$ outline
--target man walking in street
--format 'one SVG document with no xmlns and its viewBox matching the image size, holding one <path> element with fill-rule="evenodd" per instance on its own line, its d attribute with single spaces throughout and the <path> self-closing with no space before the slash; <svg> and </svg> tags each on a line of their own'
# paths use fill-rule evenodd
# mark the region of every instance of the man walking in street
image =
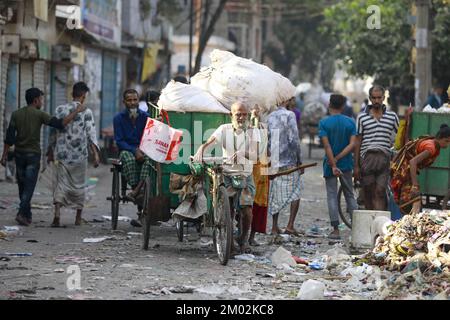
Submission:
<svg viewBox="0 0 450 320">
<path fill-rule="evenodd" d="M 151 165 L 150 160 L 139 148 L 140 143 L 149 114 L 139 109 L 139 99 L 138 92 L 133 89 L 127 89 L 123 95 L 123 101 L 125 109 L 114 117 L 114 137 L 120 153 L 120 160 L 122 164 L 123 174 L 126 178 L 127 182 L 133 190 L 127 194 L 127 198 L 135 204 L 146 179 L 150 175 Z M 139 221 L 133 220 L 131 225 L 140 226 Z"/>
<path fill-rule="evenodd" d="M 200 146 L 194 158 L 194 162 L 202 162 L 205 149 L 212 145 L 217 145 L 222 146 L 222 151 L 223 157 L 231 159 L 224 164 L 224 183 L 229 196 L 233 198 L 232 205 L 232 221 L 234 221 L 233 211 L 240 211 L 240 219 L 241 231 L 238 238 L 241 253 L 245 253 L 249 251 L 249 234 L 252 222 L 252 207 L 255 199 L 256 189 L 252 174 L 254 165 L 258 159 L 258 150 L 260 141 L 259 130 L 249 127 L 250 112 L 248 107 L 240 102 L 236 102 L 231 107 L 231 117 L 232 123 L 221 125 L 211 136 L 206 143 Z"/>
<path fill-rule="evenodd" d="M 55 160 L 56 182 L 54 193 L 55 216 L 51 227 L 60 227 L 60 211 L 61 207 L 73 207 L 76 211 L 75 225 L 80 226 L 82 220 L 81 216 L 85 201 L 85 192 L 87 175 L 88 147 L 94 156 L 94 167 L 98 167 L 100 160 L 94 117 L 91 109 L 86 109 L 75 117 L 74 121 L 67 126 L 64 130 L 57 132 L 52 132 L 51 141 L 48 153 L 48 162 Z M 72 95 L 73 101 L 67 104 L 56 107 L 55 116 L 59 119 L 64 118 L 79 106 L 84 105 L 89 89 L 85 83 L 79 82 L 74 85 Z"/>
<path fill-rule="evenodd" d="M 268 119 L 269 141 L 269 148 L 271 160 L 271 167 L 281 172 L 289 170 L 301 165 L 302 161 L 300 142 L 295 115 L 293 112 L 287 110 L 288 100 L 281 104 L 277 110 L 271 113 Z M 300 200 L 300 194 L 302 186 L 301 179 L 302 172 L 297 170 L 289 174 L 280 176 L 271 181 L 269 195 L 269 207 L 268 211 L 273 220 L 272 229 L 272 235 L 276 235 L 282 232 L 278 225 L 278 221 L 279 213 L 290 206 L 290 215 L 288 223 L 284 233 L 299 236 L 298 232 L 294 227 L 295 219 L 299 210 Z"/>
<path fill-rule="evenodd" d="M 374 85 L 369 92 L 369 98 L 372 104 L 367 107 L 366 111 L 359 114 L 357 118 L 357 135 L 355 151 L 355 162 L 354 175 L 356 180 L 361 180 L 363 191 L 364 203 L 366 210 L 380 210 L 385 211 L 387 207 L 386 191 L 390 173 L 390 169 L 391 149 L 393 145 L 393 133 L 396 134 L 399 126 L 399 120 L 397 115 L 393 112 L 387 111 L 383 102 L 385 98 L 385 90 L 382 86 Z"/>
<path fill-rule="evenodd" d="M 342 95 L 334 94 L 330 96 L 329 111 L 330 115 L 319 122 L 319 136 L 322 140 L 326 154 L 323 163 L 324 176 L 326 183 L 328 209 L 330 218 L 330 222 L 334 230 L 329 236 L 330 239 L 340 240 L 339 228 L 337 179 L 339 179 L 342 187 L 350 215 L 357 209 L 357 205 L 353 190 L 353 184 L 352 180 L 353 172 L 353 159 L 352 154 L 356 141 L 356 128 L 355 121 L 351 118 L 342 114 L 345 107 L 346 98 Z"/>
<path fill-rule="evenodd" d="M 28 226 L 32 222 L 31 201 L 34 191 L 39 173 L 41 154 L 40 144 L 41 128 L 43 124 L 59 129 L 64 129 L 77 115 L 85 110 L 85 106 L 80 105 L 63 119 L 58 119 L 40 110 L 44 103 L 44 93 L 37 88 L 31 88 L 26 91 L 25 96 L 28 106 L 22 108 L 12 113 L 7 131 L 1 163 L 5 167 L 9 150 L 11 146 L 15 146 L 16 176 L 19 189 L 20 207 L 16 220 L 20 225 Z"/>
</svg>

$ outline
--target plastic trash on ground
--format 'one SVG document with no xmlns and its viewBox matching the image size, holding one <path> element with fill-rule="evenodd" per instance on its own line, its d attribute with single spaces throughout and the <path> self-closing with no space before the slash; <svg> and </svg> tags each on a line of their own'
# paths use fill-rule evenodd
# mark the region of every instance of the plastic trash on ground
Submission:
<svg viewBox="0 0 450 320">
<path fill-rule="evenodd" d="M 282 247 L 280 247 L 272 254 L 271 258 L 272 264 L 277 267 L 286 264 L 291 267 L 295 267 L 297 263 L 296 262 L 292 256 L 291 252 L 290 252 Z"/>
<path fill-rule="evenodd" d="M 322 299 L 324 298 L 325 288 L 325 284 L 319 281 L 315 280 L 307 280 L 307 281 L 303 283 L 297 297 L 298 298 L 302 300 L 317 300 Z"/>
</svg>

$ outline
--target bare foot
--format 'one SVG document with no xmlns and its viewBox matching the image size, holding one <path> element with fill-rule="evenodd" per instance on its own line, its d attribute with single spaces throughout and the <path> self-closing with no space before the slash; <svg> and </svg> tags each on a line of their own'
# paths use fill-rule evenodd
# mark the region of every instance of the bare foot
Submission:
<svg viewBox="0 0 450 320">
<path fill-rule="evenodd" d="M 287 229 L 287 227 L 284 233 L 287 234 L 292 235 L 298 237 L 302 236 L 300 235 L 302 234 L 298 231 L 294 229 Z"/>
<path fill-rule="evenodd" d="M 271 235 L 275 235 L 275 236 L 282 233 L 282 230 L 279 228 L 275 229 L 272 229 L 271 234 Z"/>
<path fill-rule="evenodd" d="M 51 227 L 56 228 L 60 227 L 60 218 L 55 217 L 51 225 Z"/>
<path fill-rule="evenodd" d="M 77 216 L 75 222 L 75 226 L 81 226 L 82 222 L 83 222 L 82 218 Z"/>
<path fill-rule="evenodd" d="M 259 244 L 255 239 L 249 239 L 249 242 L 250 246 L 260 246 L 260 242 Z"/>
</svg>

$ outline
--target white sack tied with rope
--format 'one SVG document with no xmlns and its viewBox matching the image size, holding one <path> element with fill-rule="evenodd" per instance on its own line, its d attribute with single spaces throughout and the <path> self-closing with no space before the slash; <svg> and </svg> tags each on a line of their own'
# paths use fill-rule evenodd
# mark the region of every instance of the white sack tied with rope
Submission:
<svg viewBox="0 0 450 320">
<path fill-rule="evenodd" d="M 207 91 L 228 109 L 230 109 L 232 104 L 237 101 L 241 101 L 253 105 L 258 104 L 262 112 L 266 112 L 294 96 L 296 88 L 291 81 L 280 74 L 273 71 L 266 66 L 257 63 L 251 60 L 239 57 L 230 52 L 216 49 L 210 54 L 211 66 L 203 68 L 191 80 L 192 85 Z"/>
<path fill-rule="evenodd" d="M 229 110 L 227 109 L 210 94 L 207 92 L 197 87 L 178 82 L 171 80 L 162 91 L 158 103 L 159 107 L 167 111 L 172 111 L 185 113 L 186 112 L 199 112 L 222 113 L 228 114 Z"/>
</svg>

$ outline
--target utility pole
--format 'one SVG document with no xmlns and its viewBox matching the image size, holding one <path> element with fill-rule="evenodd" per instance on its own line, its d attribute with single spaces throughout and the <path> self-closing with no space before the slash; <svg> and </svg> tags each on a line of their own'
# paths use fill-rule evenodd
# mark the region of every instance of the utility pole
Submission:
<svg viewBox="0 0 450 320">
<path fill-rule="evenodd" d="M 431 88 L 432 75 L 431 60 L 431 45 L 429 27 L 429 22 L 430 0 L 416 0 L 415 2 L 417 15 L 415 35 L 416 58 L 415 73 L 415 94 L 416 110 L 421 112 Z"/>
</svg>

